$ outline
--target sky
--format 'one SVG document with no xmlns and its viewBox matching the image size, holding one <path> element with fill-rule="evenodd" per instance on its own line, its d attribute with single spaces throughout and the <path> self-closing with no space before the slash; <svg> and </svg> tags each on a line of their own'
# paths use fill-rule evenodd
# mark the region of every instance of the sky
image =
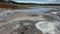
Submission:
<svg viewBox="0 0 60 34">
<path fill-rule="evenodd" d="M 56 3 L 60 4 L 60 0 L 12 0 L 19 3 Z"/>
</svg>

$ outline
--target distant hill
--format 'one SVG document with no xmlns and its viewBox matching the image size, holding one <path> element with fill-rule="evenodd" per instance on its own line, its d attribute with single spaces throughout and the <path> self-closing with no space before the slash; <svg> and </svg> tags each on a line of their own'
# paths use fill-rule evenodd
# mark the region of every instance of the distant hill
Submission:
<svg viewBox="0 0 60 34">
<path fill-rule="evenodd" d="M 4 2 L 0 2 L 0 8 L 11 9 L 26 9 L 29 8 L 21 5 L 19 5 L 11 3 Z"/>
<path fill-rule="evenodd" d="M 18 3 L 14 1 L 11 0 L 7 3 L 11 3 L 21 5 L 26 5 L 30 6 L 28 5 L 32 6 L 36 5 L 43 6 L 60 6 L 60 4 L 43 4 L 31 3 Z M 0 2 L 5 2 L 7 1 L 0 0 Z"/>
</svg>

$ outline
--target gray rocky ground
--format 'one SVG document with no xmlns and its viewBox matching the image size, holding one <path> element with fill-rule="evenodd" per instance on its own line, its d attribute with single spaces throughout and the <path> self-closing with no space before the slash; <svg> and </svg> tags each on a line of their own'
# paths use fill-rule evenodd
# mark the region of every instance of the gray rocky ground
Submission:
<svg viewBox="0 0 60 34">
<path fill-rule="evenodd" d="M 1 13 L 0 18 L 0 34 L 41 34 L 41 32 L 35 27 L 35 23 L 39 21 L 39 20 L 43 20 L 45 19 L 41 18 L 42 16 L 35 14 L 23 12 L 16 12 L 10 11 L 12 12 L 9 11 L 7 12 L 1 12 L 0 15 Z"/>
<path fill-rule="evenodd" d="M 0 12 L 0 34 L 42 34 L 42 32 L 35 27 L 35 24 L 40 21 L 43 20 L 45 20 L 50 21 L 55 20 L 55 17 L 52 16 L 55 15 L 53 16 L 58 16 L 59 18 L 60 10 L 58 13 L 54 12 L 51 12 L 51 11 L 47 13 L 47 12 L 42 14 L 42 15 L 37 14 L 33 13 L 25 12 L 20 12 L 8 10 L 9 11 L 6 11 Z M 59 20 L 57 17 L 56 20 Z M 46 15 L 47 14 L 49 15 Z M 44 18 L 43 19 L 43 17 L 44 17 Z M 50 19 L 51 19 L 52 20 L 50 20 Z M 51 14 L 52 14 L 52 15 L 51 15 Z"/>
</svg>

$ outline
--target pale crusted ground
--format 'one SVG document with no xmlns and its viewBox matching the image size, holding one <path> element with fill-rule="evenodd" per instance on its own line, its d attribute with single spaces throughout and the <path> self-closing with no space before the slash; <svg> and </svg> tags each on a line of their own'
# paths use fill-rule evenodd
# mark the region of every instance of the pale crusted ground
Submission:
<svg viewBox="0 0 60 34">
<path fill-rule="evenodd" d="M 33 13 L 29 13 L 19 12 L 21 13 L 17 12 L 9 16 L 5 17 L 3 18 L 5 19 L 0 20 L 0 34 L 40 34 L 41 32 L 35 27 L 35 23 L 40 20 L 44 20 L 45 19 L 41 18 L 42 16 L 31 14 Z M 19 24 L 22 23 L 23 25 Z M 25 23 L 26 25 L 24 25 Z M 27 22 L 28 23 L 26 23 L 26 22 Z M 18 28 L 18 26 L 19 26 L 19 27 Z M 16 27 L 17 27 L 17 28 L 16 29 Z"/>
<path fill-rule="evenodd" d="M 6 14 L 1 17 L 1 14 L 3 14 L 1 11 L 0 14 L 1 12 L 0 17 L 0 34 L 41 34 L 41 32 L 35 27 L 35 23 L 36 23 L 41 20 L 45 20 L 44 18 L 45 18 L 48 20 L 50 20 L 48 18 L 51 18 L 47 16 L 46 17 L 45 15 L 43 19 L 42 17 L 44 16 L 39 15 L 30 13 L 22 12 L 17 12 L 16 10 L 16 12 L 12 14 L 13 13 L 8 13 Z M 13 12 L 15 11 L 10 11 Z M 3 12 L 4 12 L 4 11 L 3 10 Z M 8 11 L 7 10 L 7 12 L 8 12 Z M 59 14 L 58 13 L 58 15 L 59 15 Z M 6 15 L 8 16 L 5 16 Z M 1 20 L 1 18 L 2 18 L 2 19 Z"/>
</svg>

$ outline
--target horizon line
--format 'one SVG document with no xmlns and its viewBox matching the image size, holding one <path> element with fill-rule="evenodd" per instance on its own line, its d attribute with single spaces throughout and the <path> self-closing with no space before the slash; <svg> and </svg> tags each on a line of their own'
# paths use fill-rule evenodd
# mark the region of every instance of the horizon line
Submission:
<svg viewBox="0 0 60 34">
<path fill-rule="evenodd" d="M 60 4 L 60 3 L 54 2 L 44 2 L 32 1 L 16 1 L 14 2 L 21 3 L 32 3 L 43 4 L 50 4 L 48 3 L 53 4 Z"/>
</svg>

